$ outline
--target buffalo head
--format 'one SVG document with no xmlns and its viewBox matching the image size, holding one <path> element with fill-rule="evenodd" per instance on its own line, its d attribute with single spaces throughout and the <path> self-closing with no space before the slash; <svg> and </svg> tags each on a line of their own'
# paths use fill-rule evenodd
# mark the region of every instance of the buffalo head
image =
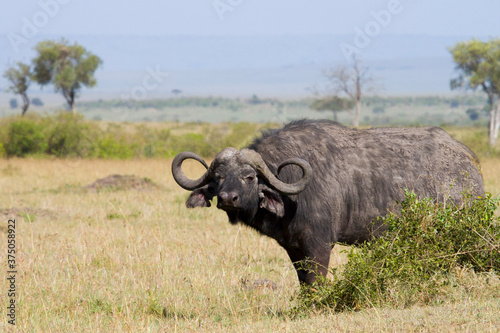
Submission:
<svg viewBox="0 0 500 333">
<path fill-rule="evenodd" d="M 191 152 L 183 152 L 175 157 L 172 164 L 172 173 L 175 180 L 181 187 L 192 192 L 186 203 L 187 208 L 202 207 L 209 207 L 211 198 L 217 195 L 217 207 L 225 211 L 228 215 L 230 222 L 247 221 L 252 220 L 260 207 L 280 217 L 284 216 L 284 205 L 280 195 L 292 195 L 297 194 L 304 190 L 312 178 L 312 169 L 308 162 L 299 158 L 294 158 L 283 161 L 277 169 L 277 174 L 285 165 L 298 165 L 302 170 L 303 175 L 300 180 L 292 184 L 285 183 L 272 173 L 259 153 L 250 149 L 243 149 L 239 151 L 233 148 L 224 148 L 215 158 L 209 167 L 201 157 Z M 204 165 L 207 170 L 204 175 L 195 180 L 187 178 L 182 171 L 182 162 L 187 159 L 194 159 Z"/>
</svg>

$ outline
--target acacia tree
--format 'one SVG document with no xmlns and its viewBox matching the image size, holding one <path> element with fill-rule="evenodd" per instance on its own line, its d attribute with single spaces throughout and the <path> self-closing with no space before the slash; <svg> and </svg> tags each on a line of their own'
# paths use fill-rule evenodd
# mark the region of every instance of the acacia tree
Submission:
<svg viewBox="0 0 500 333">
<path fill-rule="evenodd" d="M 456 69 L 459 74 L 457 78 L 451 79 L 450 84 L 450 89 L 470 89 L 475 90 L 480 89 L 487 95 L 489 107 L 489 144 L 493 146 L 498 138 L 500 123 L 500 113 L 498 100 L 500 96 L 500 39 L 495 39 L 485 42 L 475 39 L 458 43 L 449 49 L 456 64 Z"/>
<path fill-rule="evenodd" d="M 353 108 L 354 104 L 352 100 L 335 96 L 330 96 L 321 98 L 314 100 L 310 107 L 315 110 L 320 111 L 333 111 L 334 121 L 338 121 L 338 112 L 345 111 L 349 111 Z"/>
<path fill-rule="evenodd" d="M 375 79 L 371 75 L 368 68 L 362 65 L 360 60 L 355 56 L 353 56 L 351 64 L 347 66 L 343 65 L 340 65 L 333 69 L 328 69 L 323 72 L 324 76 L 328 79 L 332 96 L 340 97 L 346 97 L 352 101 L 355 106 L 355 110 L 353 122 L 353 127 L 358 127 L 361 111 L 361 105 L 364 94 L 368 92 L 373 91 L 377 88 Z"/>
<path fill-rule="evenodd" d="M 22 116 L 24 116 L 28 109 L 30 104 L 30 100 L 27 94 L 27 91 L 31 82 L 31 73 L 30 66 L 19 61 L 17 64 L 11 67 L 4 73 L 4 77 L 12 83 L 6 90 L 20 95 L 22 99 Z"/>
<path fill-rule="evenodd" d="M 67 40 L 63 39 L 59 41 L 43 41 L 37 44 L 35 48 L 37 55 L 33 60 L 34 68 L 34 80 L 43 86 L 50 83 L 54 85 L 56 92 L 61 92 L 68 104 L 72 112 L 76 113 L 75 100 L 82 86 L 91 87 L 95 86 L 97 82 L 94 76 L 95 71 L 102 63 L 101 59 L 76 43 L 70 45 Z"/>
</svg>

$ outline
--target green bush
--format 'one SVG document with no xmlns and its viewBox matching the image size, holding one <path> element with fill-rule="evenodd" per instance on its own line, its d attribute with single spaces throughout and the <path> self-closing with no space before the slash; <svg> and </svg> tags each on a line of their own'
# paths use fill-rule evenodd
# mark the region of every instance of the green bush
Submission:
<svg viewBox="0 0 500 333">
<path fill-rule="evenodd" d="M 96 157 L 101 158 L 106 158 L 129 159 L 135 157 L 135 151 L 136 145 L 131 143 L 127 142 L 127 138 L 122 134 L 112 132 L 108 132 L 98 139 L 97 140 L 97 150 Z"/>
<path fill-rule="evenodd" d="M 258 134 L 258 124 L 251 123 L 245 122 L 241 122 L 239 123 L 231 124 L 231 133 L 225 137 L 222 143 L 222 147 L 234 147 L 240 149 L 249 144 L 254 137 Z"/>
<path fill-rule="evenodd" d="M 43 153 L 46 145 L 43 128 L 36 119 L 24 118 L 19 118 L 8 123 L 7 136 L 5 144 L 5 151 L 8 156 L 14 156 L 23 157 L 29 155 Z"/>
<path fill-rule="evenodd" d="M 200 155 L 204 157 L 213 156 L 218 153 L 218 147 L 211 144 L 207 141 L 205 136 L 201 134 L 189 133 L 178 136 L 172 137 L 169 143 L 170 143 L 173 153 L 176 154 L 183 151 L 190 151 L 195 152 Z"/>
<path fill-rule="evenodd" d="M 457 286 L 458 280 L 455 272 L 466 269 L 476 274 L 487 272 L 497 275 L 500 271 L 500 221 L 494 214 L 498 204 L 498 199 L 492 199 L 490 194 L 472 201 L 469 195 L 464 195 L 464 204 L 457 206 L 450 204 L 437 204 L 431 199 L 418 199 L 413 192 L 406 192 L 405 198 L 400 204 L 402 210 L 398 214 L 390 213 L 383 219 L 388 227 L 387 233 L 382 237 L 352 249 L 348 254 L 348 261 L 341 273 L 339 269 L 332 269 L 334 277 L 333 281 L 323 281 L 312 288 L 303 287 L 298 297 L 299 305 L 295 310 L 316 309 L 331 309 L 335 311 L 351 310 L 377 306 L 405 307 L 414 304 L 430 303 L 442 297 L 446 297 L 447 288 Z"/>
<path fill-rule="evenodd" d="M 2 158 L 6 156 L 7 155 L 5 149 L 3 145 L 4 144 L 0 142 L 0 158 Z"/>
<path fill-rule="evenodd" d="M 169 143 L 172 136 L 170 130 L 164 129 L 151 129 L 141 125 L 137 128 L 138 134 L 140 138 L 136 140 L 140 143 L 141 151 L 137 153 L 147 158 L 154 157 L 172 157 L 174 154 L 172 145 Z"/>
<path fill-rule="evenodd" d="M 49 132 L 47 146 L 47 153 L 59 157 L 86 157 L 92 154 L 93 148 L 93 140 L 96 130 L 91 127 L 89 123 L 84 120 L 83 116 L 79 115 L 74 115 L 70 113 L 60 113 L 51 118 L 47 118 L 46 121 Z"/>
</svg>

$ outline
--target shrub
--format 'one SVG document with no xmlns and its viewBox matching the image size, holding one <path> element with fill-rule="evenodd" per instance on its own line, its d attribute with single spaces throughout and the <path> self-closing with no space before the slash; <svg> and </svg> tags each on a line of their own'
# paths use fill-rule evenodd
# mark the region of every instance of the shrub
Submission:
<svg viewBox="0 0 500 333">
<path fill-rule="evenodd" d="M 44 104 L 40 98 L 36 97 L 31 100 L 32 105 L 37 106 L 44 106 Z"/>
<path fill-rule="evenodd" d="M 479 117 L 480 114 L 476 108 L 468 108 L 466 111 L 466 113 L 472 121 L 476 121 Z"/>
<path fill-rule="evenodd" d="M 14 156 L 23 157 L 27 155 L 41 153 L 44 151 L 45 143 L 43 131 L 43 127 L 34 119 L 24 118 L 19 118 L 8 123 L 7 135 L 5 149 L 7 156 Z"/>
<path fill-rule="evenodd" d="M 358 248 L 353 248 L 348 254 L 348 261 L 342 273 L 337 269 L 332 270 L 334 277 L 333 281 L 326 281 L 311 288 L 303 287 L 298 297 L 299 305 L 295 310 L 328 308 L 337 311 L 350 310 L 376 306 L 389 306 L 404 307 L 418 303 L 429 303 L 445 295 L 448 287 L 456 285 L 458 280 L 454 273 L 464 269 L 477 273 L 488 272 L 500 273 L 500 220 L 493 215 L 498 205 L 498 199 L 492 199 L 490 194 L 472 201 L 469 195 L 464 194 L 464 204 L 458 206 L 447 204 L 437 204 L 431 199 L 418 199 L 414 193 L 406 192 L 405 198 L 400 204 L 402 210 L 398 214 L 390 213 L 383 219 L 388 228 L 387 233 L 381 238 L 363 244 Z"/>
<path fill-rule="evenodd" d="M 256 124 L 245 122 L 236 123 L 231 125 L 231 130 L 232 128 L 231 134 L 224 138 L 223 143 L 223 147 L 231 146 L 240 149 L 250 143 L 255 136 L 258 132 L 258 124 Z"/>
<path fill-rule="evenodd" d="M 138 136 L 140 140 L 135 140 L 140 142 L 140 151 L 137 153 L 147 158 L 154 157 L 171 157 L 174 155 L 173 150 L 169 142 L 170 142 L 171 134 L 170 130 L 164 129 L 150 129 L 141 125 L 137 127 Z"/>
<path fill-rule="evenodd" d="M 126 137 L 117 133 L 109 132 L 103 135 L 102 137 L 97 140 L 97 151 L 96 156 L 100 158 L 109 158 L 126 159 L 131 158 L 135 156 L 135 147 L 131 144 L 126 141 Z"/>
<path fill-rule="evenodd" d="M 13 98 L 9 100 L 10 108 L 13 109 L 14 109 L 18 107 L 18 103 L 17 99 Z"/>
<path fill-rule="evenodd" d="M 0 142 L 0 158 L 2 158 L 6 156 L 6 152 L 5 149 L 3 145 L 4 144 Z"/>
<path fill-rule="evenodd" d="M 190 133 L 177 136 L 171 138 L 170 144 L 173 149 L 173 153 L 176 154 L 183 151 L 189 151 L 196 152 L 200 155 L 205 157 L 208 156 L 213 156 L 218 152 L 218 148 L 207 141 L 205 135 L 199 134 Z"/>
<path fill-rule="evenodd" d="M 243 122 L 231 123 L 225 124 L 221 127 L 205 126 L 203 134 L 206 138 L 206 141 L 212 146 L 212 150 L 216 153 L 227 147 L 233 147 L 237 149 L 241 149 L 250 143 L 255 137 L 259 135 L 259 129 L 263 128 L 262 124 Z M 264 127 L 272 127 L 272 124 L 268 124 Z M 206 155 L 203 157 L 210 157 L 210 155 Z"/>
<path fill-rule="evenodd" d="M 66 112 L 64 113 L 60 113 L 51 118 L 47 117 L 46 121 L 49 132 L 47 146 L 47 153 L 59 157 L 86 157 L 90 155 L 93 149 L 93 137 L 94 137 L 91 125 L 84 120 L 83 116 L 79 115 L 75 115 Z"/>
</svg>

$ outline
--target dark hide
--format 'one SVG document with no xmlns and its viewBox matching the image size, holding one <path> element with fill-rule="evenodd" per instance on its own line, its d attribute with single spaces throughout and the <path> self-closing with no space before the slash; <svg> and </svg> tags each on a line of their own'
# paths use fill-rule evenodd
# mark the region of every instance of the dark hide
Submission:
<svg viewBox="0 0 500 333">
<path fill-rule="evenodd" d="M 460 201 L 462 190 L 471 188 L 476 196 L 484 193 L 484 186 L 477 159 L 471 150 L 451 137 L 443 130 L 436 127 L 414 128 L 376 128 L 364 130 L 349 129 L 332 122 L 302 120 L 293 122 L 278 130 L 270 131 L 252 143 L 249 148 L 258 152 L 273 173 L 277 175 L 277 168 L 286 159 L 297 157 L 307 160 L 313 169 L 313 179 L 304 191 L 296 195 L 281 195 L 268 186 L 234 155 L 218 158 L 213 162 L 218 164 L 213 176 L 213 193 L 209 193 L 207 186 L 195 190 L 187 202 L 188 206 L 209 206 L 209 201 L 215 194 L 219 198 L 218 207 L 226 211 L 232 223 L 241 222 L 276 240 L 287 252 L 296 267 L 300 282 L 313 283 L 316 275 L 310 269 L 326 275 L 332 246 L 338 242 L 354 244 L 367 240 L 383 231 L 381 227 L 372 223 L 379 216 L 384 216 L 388 209 L 394 208 L 395 201 L 404 198 L 404 188 L 415 191 L 418 195 L 443 200 Z M 297 166 L 286 166 L 279 172 L 279 178 L 286 183 L 297 182 L 302 176 L 302 172 Z M 309 259 L 314 263 L 302 269 L 296 262 Z"/>
<path fill-rule="evenodd" d="M 212 183 L 195 190 L 191 193 L 186 203 L 186 208 L 205 207 L 211 207 L 211 203 L 210 201 L 216 194 L 216 186 Z"/>
</svg>

